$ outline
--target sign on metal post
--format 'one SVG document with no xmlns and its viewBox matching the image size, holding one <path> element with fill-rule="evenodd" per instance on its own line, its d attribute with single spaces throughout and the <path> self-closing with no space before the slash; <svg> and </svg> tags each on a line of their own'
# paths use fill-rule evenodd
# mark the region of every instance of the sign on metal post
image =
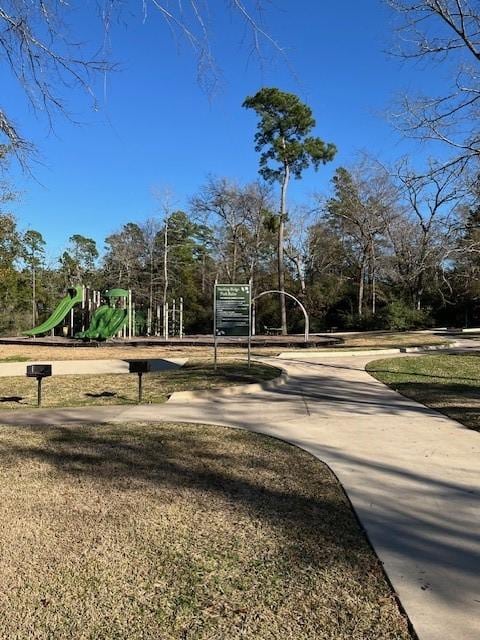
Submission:
<svg viewBox="0 0 480 640">
<path fill-rule="evenodd" d="M 243 336 L 248 338 L 248 362 L 250 367 L 251 327 L 251 284 L 219 284 L 215 283 L 214 300 L 214 346 L 215 350 L 214 359 L 215 369 L 217 361 L 217 342 L 219 337 Z"/>
</svg>

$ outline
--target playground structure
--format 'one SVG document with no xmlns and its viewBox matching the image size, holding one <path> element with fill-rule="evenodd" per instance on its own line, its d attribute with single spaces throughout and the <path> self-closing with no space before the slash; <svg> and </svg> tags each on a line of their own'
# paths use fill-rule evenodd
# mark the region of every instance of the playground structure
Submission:
<svg viewBox="0 0 480 640">
<path fill-rule="evenodd" d="M 119 288 L 114 288 L 105 292 L 103 296 L 108 302 L 96 309 L 93 315 L 88 329 L 76 333 L 75 337 L 84 340 L 104 340 L 116 336 L 126 338 L 132 338 L 132 291 Z"/>
<path fill-rule="evenodd" d="M 160 338 L 165 341 L 178 339 L 184 341 L 184 302 L 182 297 L 168 301 L 164 304 L 158 304 L 153 308 L 137 308 L 130 289 L 113 288 L 103 293 L 81 285 L 68 288 L 67 293 L 48 318 L 38 326 L 24 332 L 25 336 L 34 337 L 47 334 L 55 335 L 55 329 L 63 324 L 61 336 L 85 340 L 102 341 L 116 337 L 130 340 L 138 336 L 145 336 L 149 338 Z M 255 338 L 256 312 L 256 302 L 264 296 L 281 294 L 280 290 L 269 290 L 258 293 L 251 301 L 252 334 Z M 305 323 L 304 344 L 310 342 L 308 313 L 300 300 L 288 292 L 284 292 L 286 296 L 293 300 L 303 313 Z M 264 326 L 267 336 L 280 336 L 281 331 L 280 327 L 268 327 Z M 75 314 L 75 310 L 80 307 L 80 313 Z"/>
<path fill-rule="evenodd" d="M 131 339 L 139 335 L 162 337 L 166 340 L 177 335 L 182 340 L 184 335 L 183 320 L 183 297 L 178 302 L 174 300 L 163 305 L 157 305 L 153 315 L 150 310 L 137 309 L 132 297 L 132 291 L 119 288 L 112 288 L 103 293 L 81 285 L 68 288 L 66 296 L 62 299 L 48 318 L 41 324 L 25 332 L 24 335 L 34 338 L 46 334 L 55 335 L 55 329 L 61 329 L 61 336 L 85 340 L 96 340 L 103 341 L 113 337 Z"/>
<path fill-rule="evenodd" d="M 166 341 L 171 337 L 178 336 L 181 340 L 184 335 L 184 315 L 183 298 L 180 296 L 178 306 L 176 299 L 173 299 L 171 305 L 167 302 L 163 305 L 157 303 L 156 310 L 155 319 L 153 319 L 149 308 L 147 314 L 147 335 L 153 335 L 164 338 Z"/>
<path fill-rule="evenodd" d="M 112 289 L 103 295 L 110 303 L 101 305 L 102 296 L 100 292 L 81 285 L 68 288 L 67 294 L 60 302 L 51 314 L 44 322 L 28 331 L 24 332 L 25 336 L 34 337 L 49 333 L 54 337 L 56 328 L 63 324 L 62 329 L 62 337 L 80 337 L 84 339 L 93 339 L 104 340 L 118 334 L 124 337 L 132 335 L 132 310 L 131 292 L 123 289 Z M 80 306 L 80 314 L 75 315 L 75 309 Z M 120 308 L 118 304 L 119 299 L 123 301 Z"/>
<path fill-rule="evenodd" d="M 84 302 L 84 287 L 78 286 L 73 288 L 69 288 L 66 296 L 62 299 L 48 319 L 37 327 L 25 332 L 25 335 L 32 337 L 53 331 L 54 328 L 63 321 L 66 316 L 73 308 L 76 304 Z"/>
<path fill-rule="evenodd" d="M 58 326 L 69 316 L 69 326 L 63 327 L 69 335 L 73 337 L 74 327 L 73 321 L 74 319 L 74 306 L 81 304 L 82 314 L 82 323 L 85 316 L 85 310 L 88 316 L 91 310 L 95 305 L 100 303 L 100 293 L 89 289 L 81 285 L 68 288 L 67 294 L 60 302 L 48 318 L 42 324 L 23 333 L 31 338 L 43 334 L 50 333 L 54 336 L 54 329 Z"/>
</svg>

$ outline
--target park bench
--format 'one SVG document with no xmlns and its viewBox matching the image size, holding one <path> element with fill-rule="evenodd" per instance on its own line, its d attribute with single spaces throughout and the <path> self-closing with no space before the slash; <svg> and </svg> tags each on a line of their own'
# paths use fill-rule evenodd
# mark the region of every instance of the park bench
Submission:
<svg viewBox="0 0 480 640">
<path fill-rule="evenodd" d="M 272 335 L 270 336 L 277 335 L 281 335 L 282 331 L 282 327 L 268 327 L 265 325 L 263 325 L 264 330 L 267 336 L 268 335 Z"/>
</svg>

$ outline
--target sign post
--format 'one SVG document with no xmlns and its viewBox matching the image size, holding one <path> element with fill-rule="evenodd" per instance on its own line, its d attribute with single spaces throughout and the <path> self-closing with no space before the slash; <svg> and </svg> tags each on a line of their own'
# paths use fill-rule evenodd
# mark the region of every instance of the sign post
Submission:
<svg viewBox="0 0 480 640">
<path fill-rule="evenodd" d="M 217 346 L 219 337 L 242 336 L 248 337 L 248 365 L 250 368 L 251 346 L 251 284 L 219 284 L 215 283 L 214 298 L 214 370 L 217 366 Z"/>
</svg>

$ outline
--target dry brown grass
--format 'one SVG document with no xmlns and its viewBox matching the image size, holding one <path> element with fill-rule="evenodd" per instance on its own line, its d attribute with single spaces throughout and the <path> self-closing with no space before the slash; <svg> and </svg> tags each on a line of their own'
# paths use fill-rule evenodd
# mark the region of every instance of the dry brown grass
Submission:
<svg viewBox="0 0 480 640">
<path fill-rule="evenodd" d="M 213 426 L 147 425 L 45 427 L 0 428 L 0 502 L 2 506 L 0 582 L 0 639 L 160 640 L 406 640 L 410 636 L 395 599 L 336 479 L 326 467 L 305 452 L 262 436 Z"/>
<path fill-rule="evenodd" d="M 44 360 L 48 361 L 57 360 L 112 359 L 144 358 L 153 359 L 168 357 L 192 358 L 202 360 L 213 359 L 213 347 L 204 346 L 198 347 L 127 347 L 62 347 L 38 346 L 30 344 L 24 345 L 10 345 L 0 344 L 0 361 L 31 360 Z M 229 347 L 227 348 L 219 348 L 219 357 L 227 360 L 239 355 L 247 357 L 247 348 Z M 252 353 L 256 355 L 276 355 L 285 349 L 281 347 L 261 347 L 252 349 Z"/>
<path fill-rule="evenodd" d="M 447 344 L 449 340 L 441 336 L 430 334 L 411 332 L 385 332 L 379 331 L 377 332 L 368 332 L 342 336 L 343 344 L 339 348 L 348 348 L 352 347 L 367 348 L 386 348 Z"/>
<path fill-rule="evenodd" d="M 36 345 L 29 343 L 24 345 L 10 345 L 0 344 L 0 361 L 31 360 L 74 360 L 97 359 L 155 358 L 172 357 L 188 358 L 194 360 L 213 360 L 213 346 L 187 346 L 183 347 L 173 346 L 131 347 L 127 346 L 77 347 L 56 347 Z M 337 348 L 377 348 L 411 346 L 417 346 L 448 343 L 448 339 L 430 334 L 421 334 L 413 332 L 383 332 L 379 331 L 359 333 L 340 337 L 343 342 Z M 278 345 L 269 347 L 252 347 L 252 354 L 262 356 L 275 356 L 284 351 L 298 350 L 299 346 L 288 348 Z M 228 360 L 240 356 L 245 357 L 247 353 L 246 348 L 236 347 L 219 347 L 219 358 Z M 325 348 L 332 349 L 331 345 Z"/>
<path fill-rule="evenodd" d="M 199 362 L 188 363 L 179 369 L 143 375 L 143 403 L 163 403 L 174 391 L 193 390 L 203 390 L 266 381 L 278 377 L 281 373 L 280 369 L 262 363 L 252 362 L 250 370 L 245 361 L 220 362 L 215 372 L 211 363 Z M 134 374 L 112 374 L 90 375 L 59 375 L 44 379 L 42 385 L 42 406 L 49 407 L 97 406 L 136 403 L 138 398 L 138 376 Z M 0 377 L 0 409 L 25 409 L 37 405 L 37 384 L 35 378 L 17 377 Z"/>
</svg>

